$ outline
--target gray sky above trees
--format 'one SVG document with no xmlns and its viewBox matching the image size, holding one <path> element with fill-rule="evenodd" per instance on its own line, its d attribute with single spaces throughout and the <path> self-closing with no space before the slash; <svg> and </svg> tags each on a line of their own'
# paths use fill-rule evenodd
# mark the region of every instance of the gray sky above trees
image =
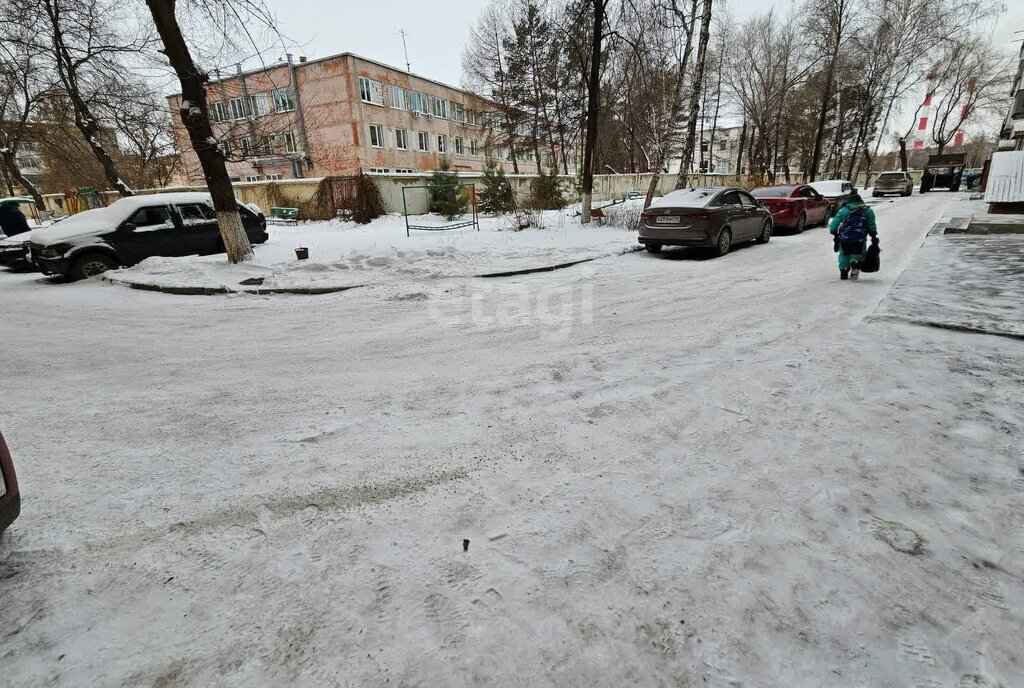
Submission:
<svg viewBox="0 0 1024 688">
<path fill-rule="evenodd" d="M 302 47 L 295 51 L 314 57 L 349 51 L 399 67 L 405 63 L 399 30 L 403 28 L 408 32 L 409 58 L 414 72 L 456 85 L 461 81 L 461 54 L 472 22 L 476 19 L 487 0 L 267 0 L 280 22 L 283 33 Z M 1024 30 L 1024 3 L 1010 1 L 1005 4 L 1012 6 L 996 30 L 995 40 L 1008 45 L 1014 30 Z M 762 0 L 729 0 L 728 5 L 737 20 L 765 10 L 772 4 L 783 12 L 790 2 L 767 3 Z M 266 55 L 265 59 L 272 62 L 277 56 Z"/>
</svg>

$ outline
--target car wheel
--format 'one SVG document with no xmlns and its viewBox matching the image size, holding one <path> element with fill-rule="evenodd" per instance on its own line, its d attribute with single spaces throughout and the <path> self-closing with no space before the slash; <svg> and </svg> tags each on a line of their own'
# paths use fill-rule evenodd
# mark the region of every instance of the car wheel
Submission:
<svg viewBox="0 0 1024 688">
<path fill-rule="evenodd" d="M 832 212 L 830 207 L 826 209 L 823 218 L 822 225 L 827 227 L 832 217 Z"/>
<path fill-rule="evenodd" d="M 96 252 L 84 255 L 76 259 L 72 265 L 68 277 L 75 281 L 89 278 L 118 267 L 117 263 L 109 254 Z"/>
<path fill-rule="evenodd" d="M 802 233 L 806 228 L 806 214 L 802 212 L 799 217 L 794 231 L 798 234 Z"/>
<path fill-rule="evenodd" d="M 765 244 L 769 242 L 772 235 L 773 226 L 771 220 L 766 220 L 764 224 L 761 232 L 755 240 L 757 244 Z M 802 214 L 798 222 L 797 233 L 802 232 L 806 219 Z"/>
<path fill-rule="evenodd" d="M 731 248 L 731 244 L 732 234 L 730 228 L 724 228 L 720 233 L 717 241 L 715 251 L 716 255 L 720 257 L 728 254 Z"/>
<path fill-rule="evenodd" d="M 659 254 L 662 250 L 662 245 L 655 243 L 647 243 L 645 245 L 646 251 L 653 254 Z"/>
</svg>

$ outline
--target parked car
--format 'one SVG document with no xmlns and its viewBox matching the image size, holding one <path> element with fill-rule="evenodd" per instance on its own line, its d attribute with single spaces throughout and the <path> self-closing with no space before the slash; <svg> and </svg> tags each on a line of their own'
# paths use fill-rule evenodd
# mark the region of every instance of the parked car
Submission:
<svg viewBox="0 0 1024 688">
<path fill-rule="evenodd" d="M 810 186 L 814 189 L 831 203 L 831 213 L 834 215 L 844 206 L 857 191 L 855 187 L 848 181 L 844 180 L 825 180 L 811 183 Z"/>
<path fill-rule="evenodd" d="M 914 181 L 911 174 L 907 172 L 898 171 L 882 172 L 875 181 L 872 194 L 873 197 L 879 197 L 888 194 L 898 194 L 905 197 L 911 195 L 914 187 Z"/>
<path fill-rule="evenodd" d="M 809 185 L 775 185 L 755 188 L 751 193 L 758 201 L 765 204 L 771 212 L 775 227 L 794 228 L 798 234 L 810 224 L 827 223 L 831 216 L 831 203 Z"/>
<path fill-rule="evenodd" d="M 638 239 L 650 253 L 658 253 L 665 245 L 704 247 L 712 248 L 720 256 L 725 255 L 735 243 L 753 240 L 763 244 L 770 240 L 774 226 L 769 208 L 758 203 L 748 192 L 734 187 L 720 187 L 673 191 L 657 200 L 641 214 Z"/>
<path fill-rule="evenodd" d="M 0 532 L 4 531 L 20 514 L 21 506 L 20 493 L 12 459 L 2 433 L 0 433 Z"/>
<path fill-rule="evenodd" d="M 965 166 L 966 155 L 961 153 L 943 154 L 930 155 L 923 171 L 920 187 L 920 193 L 926 193 L 935 188 L 946 188 L 954 192 L 959 191 Z"/>
<path fill-rule="evenodd" d="M 22 233 L 10 238 L 0 234 L 0 265 L 15 270 L 27 270 L 33 267 L 29 259 L 29 250 L 28 246 L 30 233 Z"/>
<path fill-rule="evenodd" d="M 30 240 L 30 255 L 32 262 L 48 275 L 62 275 L 74 280 L 90 277 L 115 268 L 133 265 L 149 257 L 159 256 L 207 255 L 225 251 L 209 194 L 190 192 L 133 196 L 120 199 L 109 206 L 79 213 L 49 227 L 33 230 Z M 248 206 L 239 204 L 238 209 L 251 243 L 262 243 L 268 238 L 265 217 Z"/>
</svg>

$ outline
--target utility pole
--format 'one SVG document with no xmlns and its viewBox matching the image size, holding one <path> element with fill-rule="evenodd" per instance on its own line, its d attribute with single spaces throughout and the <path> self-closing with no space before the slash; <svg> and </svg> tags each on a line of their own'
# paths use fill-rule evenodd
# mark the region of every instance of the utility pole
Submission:
<svg viewBox="0 0 1024 688">
<path fill-rule="evenodd" d="M 411 68 L 408 55 L 407 43 L 406 42 L 407 33 L 404 29 L 400 29 L 399 34 L 402 38 L 403 46 L 407 68 L 407 72 L 411 73 Z"/>
</svg>

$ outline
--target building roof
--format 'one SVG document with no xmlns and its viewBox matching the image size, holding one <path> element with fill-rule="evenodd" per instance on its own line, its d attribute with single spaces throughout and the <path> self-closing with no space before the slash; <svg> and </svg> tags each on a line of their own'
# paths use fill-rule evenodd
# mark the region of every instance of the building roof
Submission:
<svg viewBox="0 0 1024 688">
<path fill-rule="evenodd" d="M 388 69 L 404 73 L 408 75 L 434 84 L 442 87 L 474 95 L 462 88 L 450 85 L 432 78 L 401 69 L 385 63 L 350 52 L 344 52 L 313 59 L 309 59 L 304 62 L 298 61 L 292 63 L 297 70 L 309 65 L 344 58 L 354 58 Z M 235 72 L 221 78 L 209 80 L 207 86 L 229 81 L 242 76 L 248 76 L 266 73 L 275 68 L 287 68 L 289 63 L 285 61 L 281 61 L 271 64 L 267 64 L 262 67 Z M 167 99 L 181 97 L 180 92 L 169 95 Z"/>
</svg>

